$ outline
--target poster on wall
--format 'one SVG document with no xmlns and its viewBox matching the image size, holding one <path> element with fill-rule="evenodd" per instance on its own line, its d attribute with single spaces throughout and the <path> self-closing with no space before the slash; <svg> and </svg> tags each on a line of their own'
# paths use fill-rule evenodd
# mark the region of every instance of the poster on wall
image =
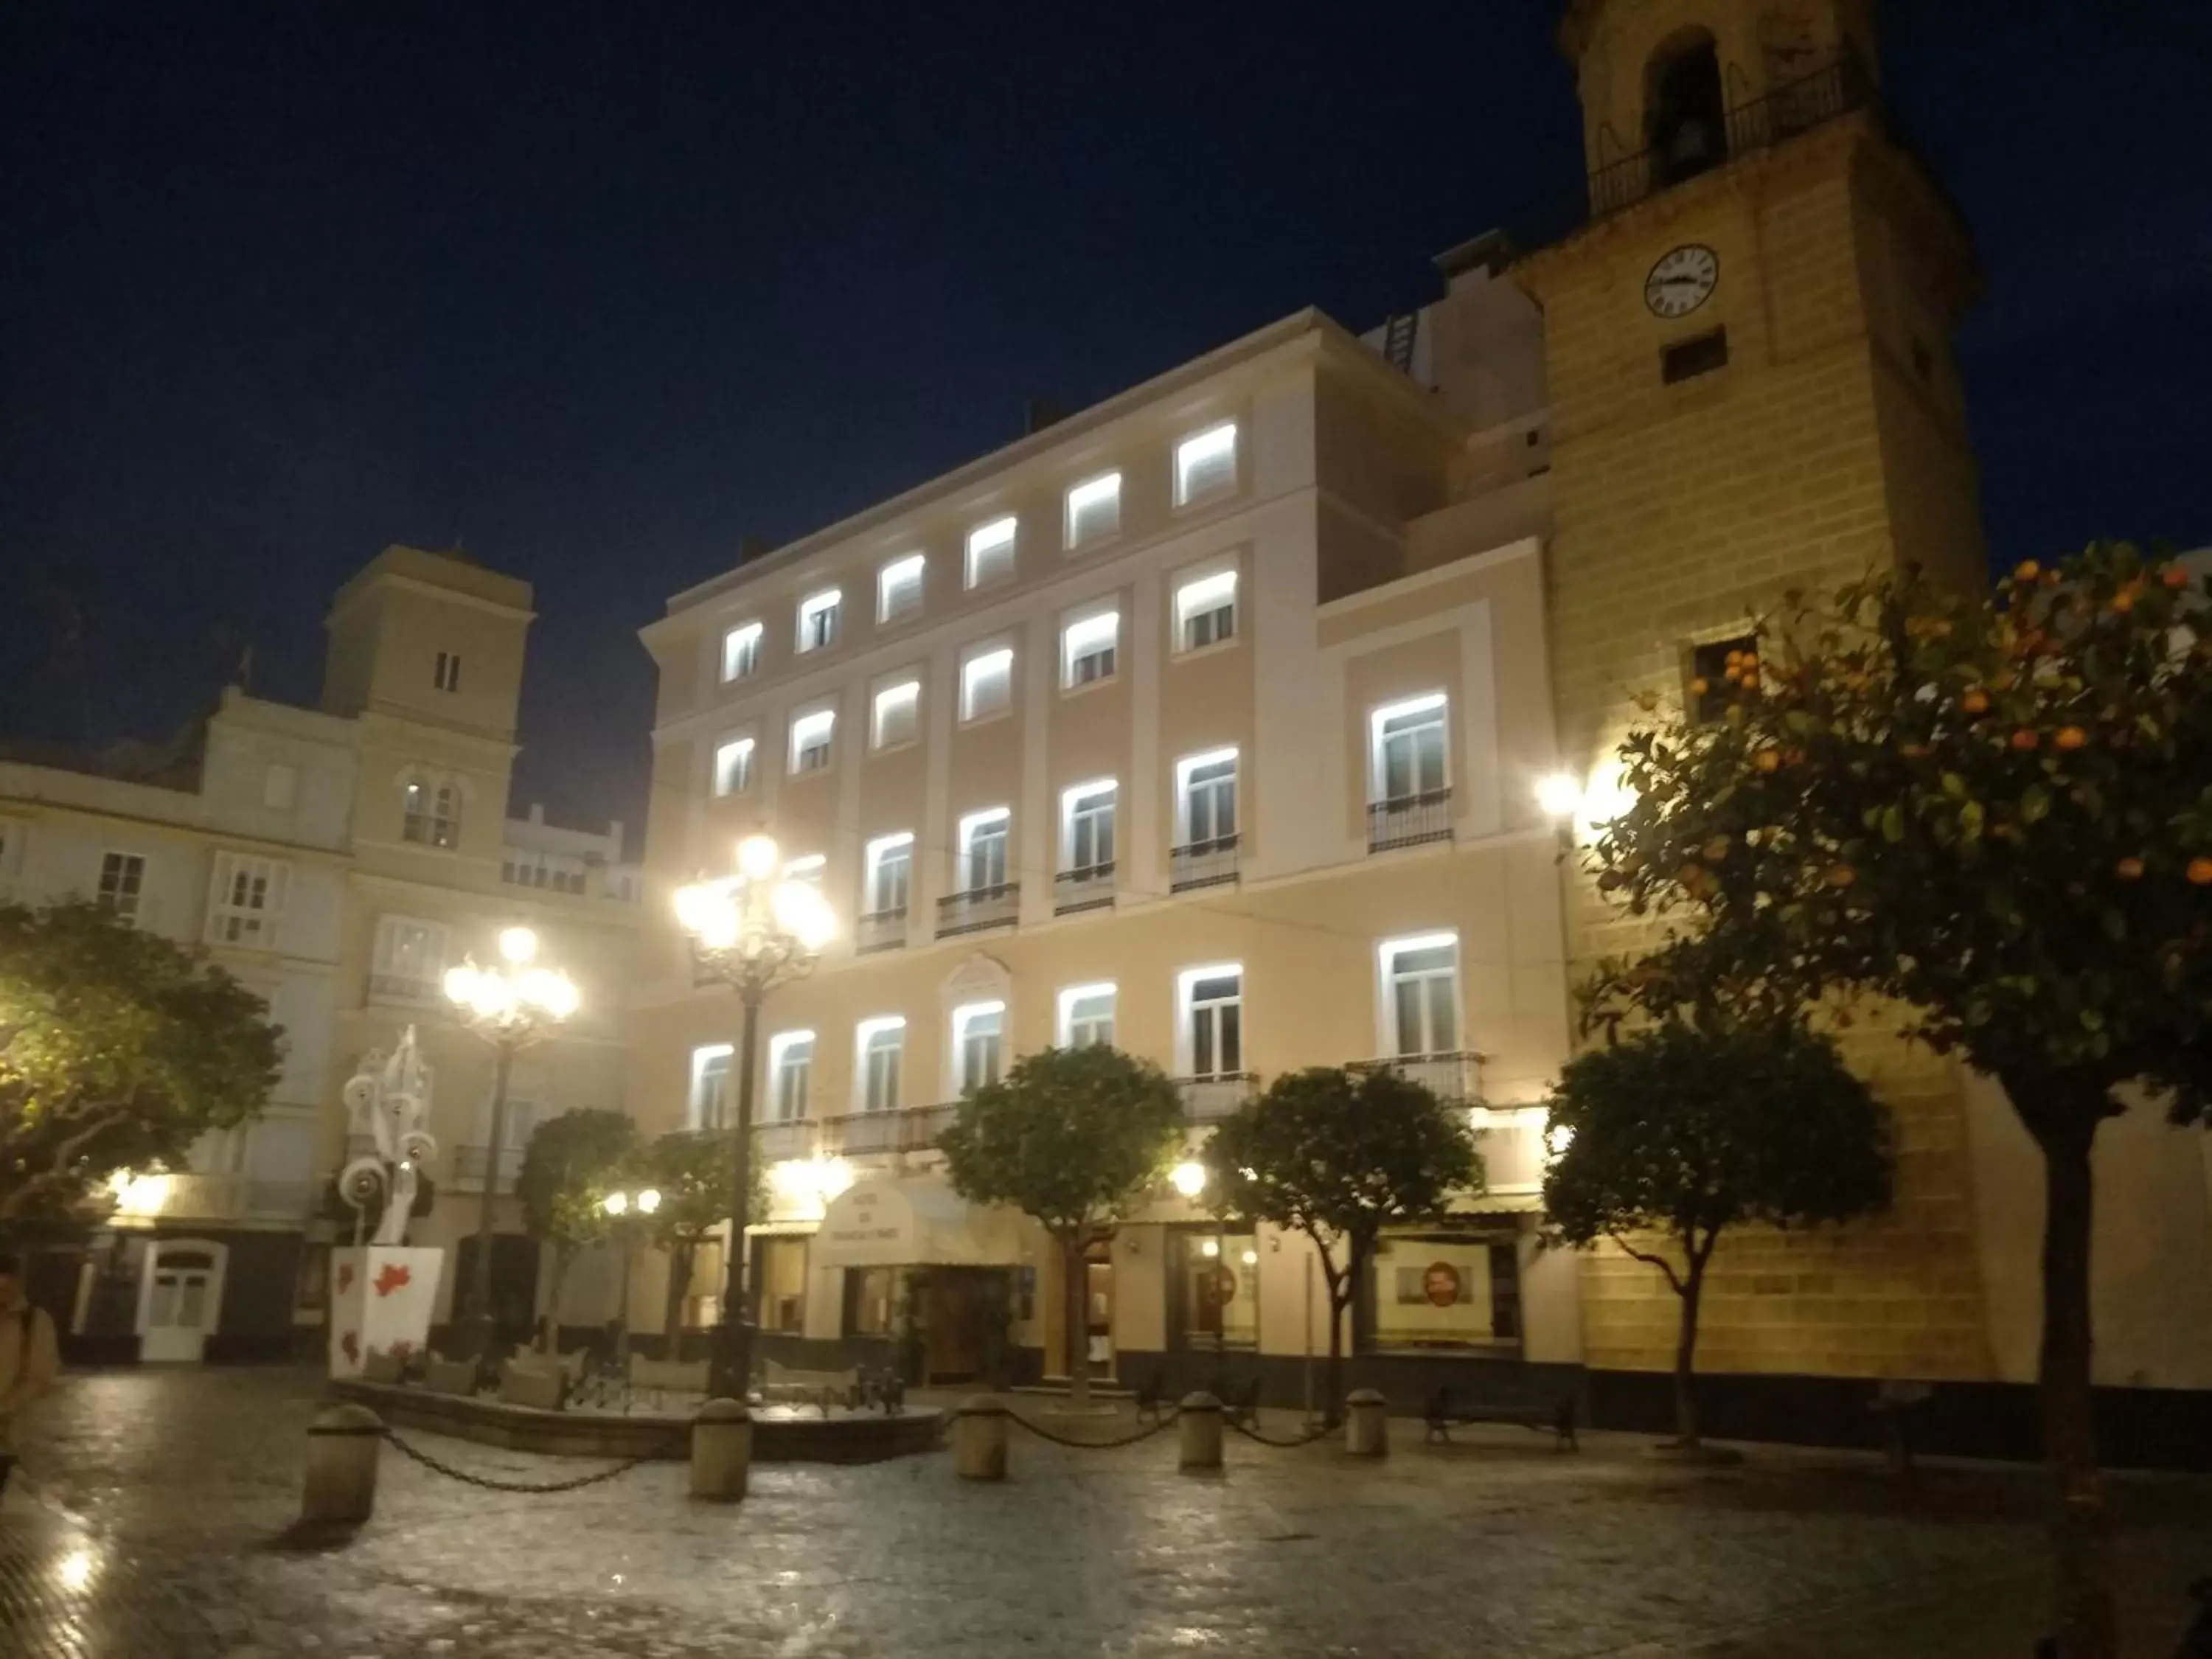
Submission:
<svg viewBox="0 0 2212 1659">
<path fill-rule="evenodd" d="M 424 1350 L 436 1304 L 444 1251 L 440 1249 L 369 1245 L 331 1252 L 329 1375 L 334 1378 L 360 1376 L 368 1353 L 391 1354 L 404 1362 Z"/>
</svg>

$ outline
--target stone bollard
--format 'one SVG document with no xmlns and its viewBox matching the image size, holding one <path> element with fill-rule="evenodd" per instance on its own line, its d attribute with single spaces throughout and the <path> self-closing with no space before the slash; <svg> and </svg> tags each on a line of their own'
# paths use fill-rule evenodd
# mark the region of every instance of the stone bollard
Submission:
<svg viewBox="0 0 2212 1659">
<path fill-rule="evenodd" d="M 319 1410 L 310 1425 L 301 1518 L 307 1523 L 355 1526 L 370 1520 L 374 1511 L 383 1423 L 374 1412 L 359 1404 L 340 1403 Z"/>
<path fill-rule="evenodd" d="M 1352 1391 L 1347 1397 L 1346 1452 L 1352 1456 L 1382 1457 L 1388 1455 L 1388 1411 L 1386 1397 L 1376 1389 L 1362 1389 Z"/>
<path fill-rule="evenodd" d="M 1223 1466 L 1223 1403 L 1211 1393 L 1198 1391 L 1187 1395 L 1181 1402 L 1178 1424 L 1179 1439 L 1179 1468 L 1184 1471 L 1219 1471 Z"/>
<path fill-rule="evenodd" d="M 750 1411 L 744 1403 L 726 1397 L 706 1401 L 693 1419 L 690 1435 L 690 1494 L 696 1498 L 727 1502 L 741 1501 L 746 1494 L 752 1435 Z"/>
<path fill-rule="evenodd" d="M 989 1395 L 969 1396 L 957 1409 L 954 1435 L 956 1474 L 963 1479 L 994 1481 L 1006 1480 L 1008 1468 L 1008 1409 L 1003 1403 Z"/>
</svg>

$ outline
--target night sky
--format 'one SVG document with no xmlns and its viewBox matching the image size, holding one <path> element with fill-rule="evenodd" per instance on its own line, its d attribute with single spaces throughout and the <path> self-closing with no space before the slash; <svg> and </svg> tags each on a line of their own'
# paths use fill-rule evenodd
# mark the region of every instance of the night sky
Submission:
<svg viewBox="0 0 2212 1659">
<path fill-rule="evenodd" d="M 651 665 L 634 636 L 670 594 L 730 566 L 741 535 L 781 542 L 1017 437 L 1024 397 L 1084 405 L 1310 302 L 1358 329 L 1431 295 L 1430 255 L 1577 185 L 1577 122 L 1548 0 L 1462 0 L 1446 6 L 1012 7 L 673 4 L 10 0 L 0 27 L 0 739 L 159 738 L 205 708 L 250 641 L 258 692 L 313 702 L 328 594 L 387 542 L 463 547 L 538 584 L 517 798 L 575 823 L 641 818 L 651 704 Z M 1886 37 L 1893 103 L 1972 222 L 1990 287 L 1961 338 L 1996 554 L 2045 554 L 2105 532 L 2212 543 L 2205 392 L 2212 382 L 2212 7 L 2194 0 L 1895 0 Z"/>
</svg>

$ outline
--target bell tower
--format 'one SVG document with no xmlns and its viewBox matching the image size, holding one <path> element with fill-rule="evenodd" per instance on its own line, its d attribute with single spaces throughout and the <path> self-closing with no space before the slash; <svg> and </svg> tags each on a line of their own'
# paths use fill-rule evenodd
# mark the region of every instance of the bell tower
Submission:
<svg viewBox="0 0 2212 1659">
<path fill-rule="evenodd" d="M 1550 564 L 1554 691 L 1564 763 L 1587 774 L 1613 753 L 1642 690 L 1675 701 L 1792 586 L 1819 588 L 1909 561 L 1961 585 L 1984 581 L 1978 478 L 1950 339 L 1978 281 L 1965 227 L 1937 182 L 1902 140 L 1882 106 L 1870 0 L 1571 0 L 1560 31 L 1583 105 L 1588 204 L 1572 231 L 1522 258 L 1512 273 L 1543 310 L 1554 516 Z M 1711 1370 L 1965 1377 L 1989 1374 L 1957 1085 L 1943 1065 L 1884 1038 L 1854 1056 L 1893 1108 L 1900 1143 L 1899 1205 L 1891 1218 L 1832 1238 L 1760 1241 L 1771 1271 L 1732 1273 L 1700 1357 Z M 1643 1279 L 1593 1261 L 1583 1285 L 1589 1361 L 1641 1369 L 1665 1357 L 1644 1352 Z M 1571 871 L 1565 906 L 1573 972 L 1637 945 L 1638 933 Z M 1909 1322 L 1881 1304 L 1912 1302 Z"/>
</svg>

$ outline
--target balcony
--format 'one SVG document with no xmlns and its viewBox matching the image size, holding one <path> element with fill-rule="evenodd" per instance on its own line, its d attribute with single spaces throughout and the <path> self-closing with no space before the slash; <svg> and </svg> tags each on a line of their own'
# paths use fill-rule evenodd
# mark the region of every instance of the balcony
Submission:
<svg viewBox="0 0 2212 1659">
<path fill-rule="evenodd" d="M 1175 1080 L 1182 1100 L 1185 1120 L 1191 1124 L 1212 1124 L 1230 1116 L 1255 1097 L 1258 1086 L 1256 1073 L 1230 1073 L 1179 1078 Z"/>
<path fill-rule="evenodd" d="M 1350 1069 L 1358 1072 L 1389 1071 L 1425 1086 L 1444 1102 L 1474 1107 L 1481 1103 L 1480 1068 L 1485 1056 L 1472 1051 L 1455 1051 L 1384 1058 L 1351 1063 Z"/>
<path fill-rule="evenodd" d="M 951 1124 L 957 1109 L 957 1102 L 884 1111 L 850 1114 L 827 1119 L 822 1122 L 822 1155 L 833 1157 L 916 1152 L 933 1149 L 942 1131 Z"/>
<path fill-rule="evenodd" d="M 853 927 L 855 951 L 863 953 L 903 947 L 907 943 L 908 911 L 905 906 L 864 914 L 857 916 Z"/>
<path fill-rule="evenodd" d="M 935 935 L 939 938 L 1014 925 L 1018 919 L 1019 906 L 1019 883 L 1003 883 L 947 895 L 939 900 Z"/>
<path fill-rule="evenodd" d="M 769 1163 L 811 1158 L 815 1154 L 817 1124 L 811 1120 L 785 1121 L 757 1123 L 754 1126 L 756 1156 L 760 1161 Z"/>
<path fill-rule="evenodd" d="M 305 1219 L 315 1190 L 313 1182 L 258 1177 L 242 1173 L 183 1171 L 132 1176 L 117 1188 L 116 1216 L 120 1218 L 222 1221 L 283 1221 L 297 1224 Z"/>
<path fill-rule="evenodd" d="M 489 1150 L 487 1145 L 457 1145 L 453 1151 L 453 1189 L 479 1192 L 483 1190 Z M 506 1144 L 500 1148 L 496 1187 L 498 1194 L 513 1193 L 525 1157 L 523 1146 Z"/>
<path fill-rule="evenodd" d="M 1115 896 L 1115 862 L 1109 860 L 1058 872 L 1054 880 L 1054 915 L 1065 915 L 1113 905 Z"/>
<path fill-rule="evenodd" d="M 1194 841 L 1170 849 L 1170 891 L 1181 891 L 1236 882 L 1238 877 L 1239 836 L 1234 833 L 1206 840 Z"/>
<path fill-rule="evenodd" d="M 1427 843 L 1450 841 L 1454 835 L 1451 811 L 1452 791 L 1449 787 L 1372 802 L 1369 807 L 1369 850 L 1373 853 Z"/>
<path fill-rule="evenodd" d="M 368 978 L 367 996 L 369 1002 L 412 1006 L 441 1006 L 444 1001 L 441 978 L 371 972 Z"/>
</svg>

